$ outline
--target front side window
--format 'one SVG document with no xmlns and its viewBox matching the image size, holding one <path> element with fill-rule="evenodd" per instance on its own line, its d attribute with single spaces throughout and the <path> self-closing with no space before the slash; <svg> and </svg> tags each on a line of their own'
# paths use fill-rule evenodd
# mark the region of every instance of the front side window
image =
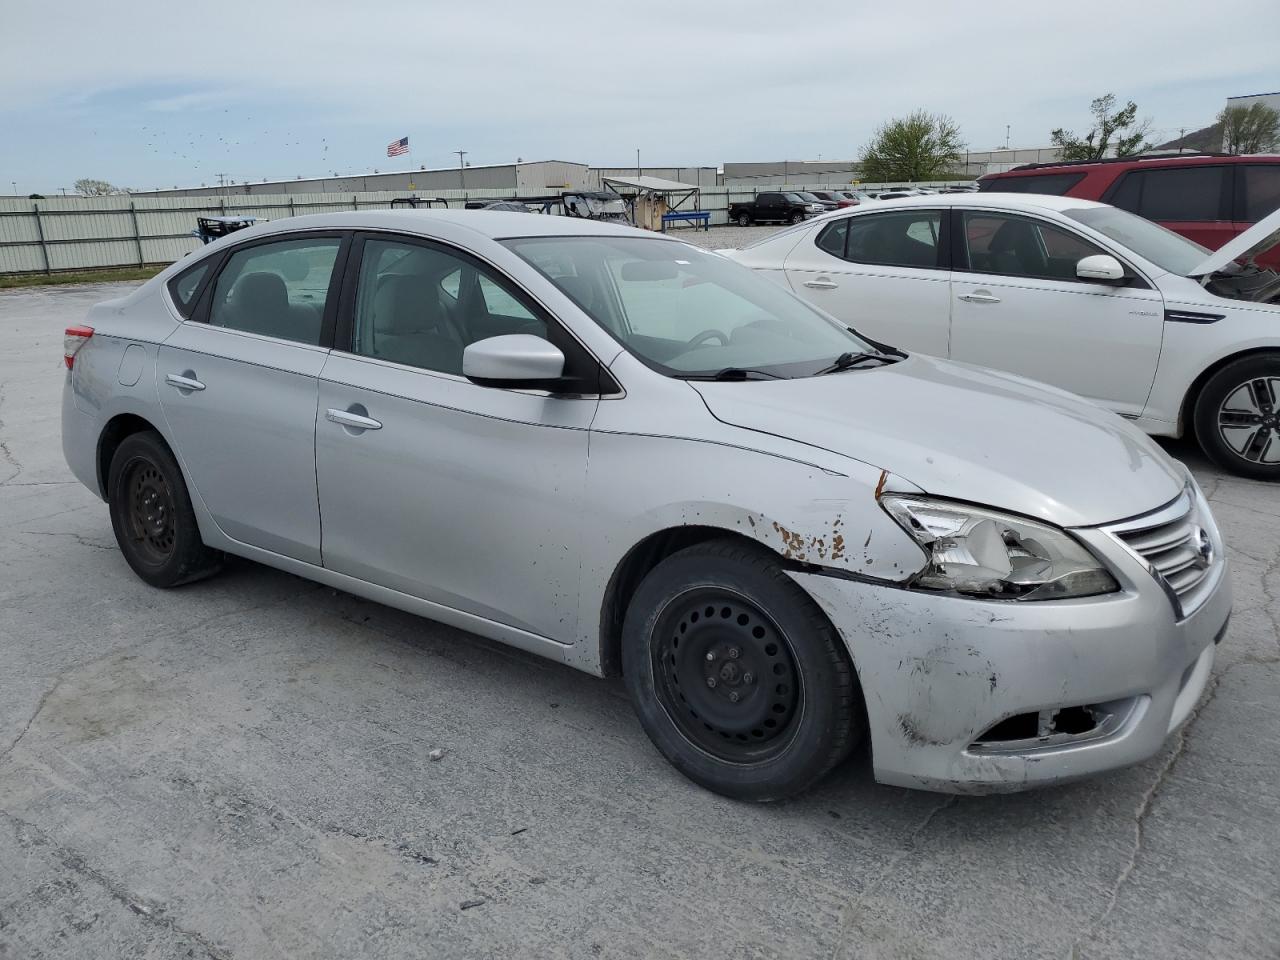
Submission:
<svg viewBox="0 0 1280 960">
<path fill-rule="evenodd" d="M 846 242 L 845 259 L 855 263 L 866 264 L 934 268 L 939 265 L 941 214 L 938 210 L 913 210 L 850 218 Z"/>
<path fill-rule="evenodd" d="M 873 351 L 871 344 L 774 283 L 719 256 L 670 241 L 625 237 L 550 237 L 505 240 L 504 244 L 533 266 L 637 357 L 669 376 L 713 376 L 729 369 L 746 370 L 768 377 L 808 376 L 831 364 L 841 353 Z"/>
<path fill-rule="evenodd" d="M 468 344 L 493 336 L 516 333 L 546 337 L 546 324 L 531 313 L 504 284 L 466 259 L 434 247 L 392 240 L 368 239 L 364 244 L 357 286 L 352 342 L 354 353 L 430 370 L 461 376 L 463 351 Z"/>
<path fill-rule="evenodd" d="M 988 213 L 965 213 L 963 218 L 966 255 L 969 269 L 975 272 L 1032 278 L 1076 280 L 1076 266 L 1081 259 L 1106 252 L 1081 237 L 1044 222 L 1027 218 Z"/>
<path fill-rule="evenodd" d="M 258 244 L 238 250 L 232 254 L 216 280 L 209 318 L 210 325 L 243 331 L 313 345 L 319 344 L 333 270 L 342 241 L 336 237 L 297 239 Z"/>
</svg>

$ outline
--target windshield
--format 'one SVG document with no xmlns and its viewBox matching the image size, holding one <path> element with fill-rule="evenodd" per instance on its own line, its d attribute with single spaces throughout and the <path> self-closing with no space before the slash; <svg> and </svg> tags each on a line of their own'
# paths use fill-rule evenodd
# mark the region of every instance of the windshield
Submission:
<svg viewBox="0 0 1280 960">
<path fill-rule="evenodd" d="M 818 197 L 812 193 L 802 192 L 797 195 L 806 202 L 820 202 Z"/>
<path fill-rule="evenodd" d="M 784 378 L 810 376 L 832 364 L 843 353 L 875 352 L 875 346 L 771 281 L 720 256 L 681 243 L 641 237 L 542 237 L 509 239 L 502 242 L 551 281 L 634 355 L 669 377 L 713 376 L 731 369 Z"/>
<path fill-rule="evenodd" d="M 1092 207 L 1063 210 L 1066 216 L 1099 232 L 1163 269 L 1175 274 L 1186 276 L 1201 263 L 1208 254 L 1209 250 L 1151 221 L 1115 207 Z"/>
<path fill-rule="evenodd" d="M 801 203 L 805 202 L 798 193 L 785 193 L 784 196 L 788 201 L 792 202 Z"/>
</svg>

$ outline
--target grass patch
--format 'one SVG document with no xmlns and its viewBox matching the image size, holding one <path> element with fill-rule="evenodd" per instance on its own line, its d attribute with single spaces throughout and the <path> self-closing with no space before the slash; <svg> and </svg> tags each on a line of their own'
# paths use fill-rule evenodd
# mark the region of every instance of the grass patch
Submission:
<svg viewBox="0 0 1280 960">
<path fill-rule="evenodd" d="M 96 270 L 65 272 L 47 274 L 0 275 L 0 289 L 33 287 L 37 286 L 145 280 L 151 278 L 164 269 L 166 265 L 155 266 L 120 268 L 107 268 Z"/>
</svg>

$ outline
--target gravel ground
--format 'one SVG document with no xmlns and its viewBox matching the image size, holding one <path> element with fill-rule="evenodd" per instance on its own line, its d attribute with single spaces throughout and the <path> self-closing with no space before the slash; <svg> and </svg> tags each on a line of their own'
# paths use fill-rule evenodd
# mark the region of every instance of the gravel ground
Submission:
<svg viewBox="0 0 1280 960">
<path fill-rule="evenodd" d="M 1200 477 L 1229 544 L 1237 608 L 1205 698 L 1187 726 L 1150 762 L 1084 783 L 1014 796 L 954 798 L 876 786 L 861 755 L 801 800 L 765 807 L 736 804 L 696 788 L 660 759 L 639 729 L 620 686 L 251 563 L 233 561 L 220 577 L 174 591 L 151 590 L 132 575 L 117 551 L 105 506 L 69 476 L 59 445 L 60 333 L 92 303 L 128 289 L 117 285 L 0 292 L 0 958 L 84 958 L 701 957 L 964 958 L 1276 958 L 1280 937 L 1280 641 L 1280 490 L 1216 473 L 1188 444 L 1169 445 Z M 705 235 L 719 247 L 728 229 Z"/>
<path fill-rule="evenodd" d="M 783 228 L 777 225 L 741 227 L 734 225 L 712 227 L 707 231 L 684 228 L 667 231 L 672 235 L 700 247 L 708 249 L 721 249 L 740 248 L 756 242 Z"/>
</svg>

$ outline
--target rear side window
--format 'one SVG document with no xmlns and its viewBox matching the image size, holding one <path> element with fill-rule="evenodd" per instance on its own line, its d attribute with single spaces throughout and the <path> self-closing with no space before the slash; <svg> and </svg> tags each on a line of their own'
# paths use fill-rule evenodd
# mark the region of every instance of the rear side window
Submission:
<svg viewBox="0 0 1280 960">
<path fill-rule="evenodd" d="M 1243 194 L 1240 213 L 1236 217 L 1250 224 L 1261 220 L 1280 207 L 1280 165 L 1245 165 L 1237 168 L 1238 183 L 1242 185 Z"/>
<path fill-rule="evenodd" d="M 179 274 L 170 280 L 168 286 L 172 299 L 183 317 L 189 319 L 194 309 L 198 295 L 209 272 L 212 261 L 208 257 L 200 263 Z"/>
<path fill-rule="evenodd" d="M 848 219 L 845 259 L 856 263 L 927 268 L 936 268 L 939 264 L 941 213 L 936 210 L 913 210 L 856 217 Z"/>
<path fill-rule="evenodd" d="M 1084 178 L 1085 172 L 1051 173 L 1031 175 L 1002 177 L 994 179 L 977 181 L 980 191 L 999 192 L 1032 193 L 1055 195 L 1065 195 Z"/>
<path fill-rule="evenodd" d="M 209 324 L 311 345 L 319 345 L 333 270 L 342 241 L 336 237 L 298 239 L 259 244 L 239 250 L 232 254 L 216 279 L 209 319 Z"/>
<path fill-rule="evenodd" d="M 1109 203 L 1155 221 L 1211 221 L 1230 218 L 1223 216 L 1222 201 L 1227 168 L 1220 166 L 1187 166 L 1189 167 L 1136 170 L 1128 172 L 1104 200 Z"/>
</svg>

